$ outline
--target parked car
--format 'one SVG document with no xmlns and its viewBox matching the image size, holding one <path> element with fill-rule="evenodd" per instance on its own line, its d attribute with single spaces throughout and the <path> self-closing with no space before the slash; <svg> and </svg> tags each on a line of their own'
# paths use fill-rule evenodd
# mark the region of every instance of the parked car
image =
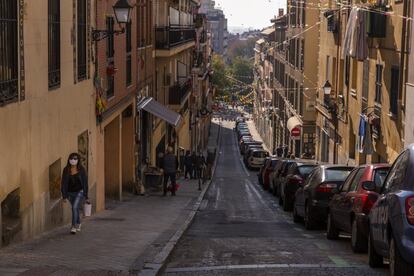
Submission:
<svg viewBox="0 0 414 276">
<path fill-rule="evenodd" d="M 304 219 L 306 229 L 312 229 L 319 223 L 325 223 L 327 218 L 329 202 L 333 195 L 333 190 L 339 188 L 343 183 L 353 168 L 349 166 L 335 165 L 319 165 L 314 169 L 305 182 L 298 189 L 295 195 L 293 211 L 293 218 L 296 223 L 302 218 Z"/>
<path fill-rule="evenodd" d="M 309 175 L 312 171 L 318 165 L 312 162 L 300 160 L 292 160 L 292 162 L 289 162 L 287 168 L 286 177 L 281 179 L 279 186 L 280 188 L 280 199 L 282 202 L 284 212 L 285 211 L 290 211 L 293 209 L 293 205 L 295 194 L 298 189 L 306 180 Z"/>
<path fill-rule="evenodd" d="M 289 167 L 293 164 L 294 160 L 292 159 L 284 159 L 282 163 L 277 165 L 277 174 L 274 175 L 272 179 L 272 190 L 275 196 L 279 197 L 279 205 L 282 205 L 281 192 L 281 187 L 280 189 L 281 184 L 285 179 L 286 178 Z"/>
<path fill-rule="evenodd" d="M 263 163 L 265 159 L 265 158 L 269 156 L 269 154 L 266 150 L 262 149 L 253 149 L 253 150 L 247 160 L 247 167 L 250 169 L 258 169 Z"/>
<path fill-rule="evenodd" d="M 245 151 L 243 156 L 243 160 L 246 166 L 248 166 L 248 160 L 254 150 L 263 149 L 263 146 L 261 145 L 248 145 Z"/>
<path fill-rule="evenodd" d="M 250 133 L 251 132 L 246 132 L 248 131 L 244 132 L 240 132 L 238 135 L 238 137 L 239 141 L 242 137 L 250 136 L 248 137 L 252 137 Z"/>
<path fill-rule="evenodd" d="M 257 173 L 258 177 L 258 182 L 262 187 L 263 183 L 263 173 L 266 168 L 268 164 L 268 162 L 271 162 L 272 157 L 270 156 L 266 158 L 265 159 L 262 166 L 261 166 L 258 175 Z"/>
<path fill-rule="evenodd" d="M 390 164 L 377 164 L 373 165 L 363 165 L 356 168 L 351 172 L 341 187 L 336 192 L 329 204 L 329 210 L 327 226 L 327 239 L 337 239 L 340 231 L 346 232 L 351 234 L 351 244 L 353 252 L 365 252 L 367 248 L 369 223 L 368 225 L 368 216 L 373 205 L 377 200 L 379 196 L 379 192 L 390 167 Z M 376 188 L 372 191 L 365 189 L 363 184 L 368 181 L 374 182 Z"/>
<path fill-rule="evenodd" d="M 263 147 L 262 144 L 264 143 L 252 140 L 251 141 L 247 141 L 242 144 L 241 149 L 241 153 L 244 154 L 247 150 L 249 146 L 258 146 Z"/>
<path fill-rule="evenodd" d="M 275 196 L 279 195 L 277 193 L 276 183 L 278 180 L 278 178 L 282 168 L 282 166 L 287 159 L 284 159 L 279 157 L 279 158 L 275 166 L 275 167 L 274 171 L 270 174 L 269 178 L 270 186 L 270 190 Z"/>
<path fill-rule="evenodd" d="M 369 217 L 369 225 L 370 229 L 368 243 L 369 266 L 373 267 L 382 266 L 384 257 L 389 259 L 390 275 L 402 276 L 414 275 L 414 143 L 405 150 L 401 153 L 393 164 L 385 180 L 378 199 L 372 208 Z M 366 182 L 364 185 L 365 189 L 374 191 L 376 188 L 375 182 Z"/>
<path fill-rule="evenodd" d="M 269 183 L 270 178 L 270 174 L 274 171 L 277 163 L 278 158 L 274 157 L 270 157 L 270 161 L 267 163 L 265 168 L 263 171 L 263 177 L 262 175 L 263 182 L 263 186 L 264 190 L 269 190 L 270 186 L 270 181 Z"/>
</svg>

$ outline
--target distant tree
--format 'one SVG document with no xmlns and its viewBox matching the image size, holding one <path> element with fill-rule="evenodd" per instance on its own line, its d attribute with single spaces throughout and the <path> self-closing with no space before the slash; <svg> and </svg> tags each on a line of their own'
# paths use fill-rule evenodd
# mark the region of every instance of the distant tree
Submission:
<svg viewBox="0 0 414 276">
<path fill-rule="evenodd" d="M 237 57 L 241 57 L 250 58 L 254 57 L 254 50 L 256 39 L 252 38 L 248 39 L 241 40 L 239 39 L 234 39 L 230 44 L 228 48 L 228 52 L 227 55 L 230 62 Z"/>
<path fill-rule="evenodd" d="M 250 84 L 252 83 L 254 78 L 253 73 L 253 60 L 248 58 L 238 56 L 232 60 L 231 68 L 230 70 L 235 79 L 239 80 L 241 82 L 246 84 Z"/>
<path fill-rule="evenodd" d="M 227 91 L 229 87 L 231 84 L 229 80 L 226 75 L 228 75 L 228 70 L 221 56 L 214 54 L 212 60 L 212 67 L 214 72 L 212 80 L 213 84 L 219 92 L 223 93 L 223 91 Z"/>
</svg>

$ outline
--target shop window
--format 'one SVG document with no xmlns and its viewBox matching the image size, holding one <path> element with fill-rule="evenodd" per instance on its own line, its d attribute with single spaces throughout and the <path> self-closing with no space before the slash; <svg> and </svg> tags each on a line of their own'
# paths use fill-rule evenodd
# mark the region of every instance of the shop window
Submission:
<svg viewBox="0 0 414 276">
<path fill-rule="evenodd" d="M 1 212 L 2 232 L 1 230 L 2 236 L 2 246 L 7 245 L 18 238 L 18 235 L 21 231 L 22 227 L 20 213 L 20 187 L 9 194 L 1 203 Z"/>
<path fill-rule="evenodd" d="M 49 196 L 50 200 L 55 200 L 61 198 L 61 193 L 60 189 L 61 185 L 61 170 L 62 172 L 61 165 L 61 159 L 59 159 L 49 166 Z"/>
</svg>

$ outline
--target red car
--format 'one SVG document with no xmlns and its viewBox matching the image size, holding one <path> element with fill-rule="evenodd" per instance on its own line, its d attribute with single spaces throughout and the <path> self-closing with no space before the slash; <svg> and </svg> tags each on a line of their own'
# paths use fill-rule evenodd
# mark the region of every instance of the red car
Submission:
<svg viewBox="0 0 414 276">
<path fill-rule="evenodd" d="M 272 158 L 266 163 L 266 167 L 263 170 L 263 186 L 264 190 L 269 190 L 270 186 L 270 175 L 273 171 L 274 172 L 278 158 Z"/>
<path fill-rule="evenodd" d="M 337 239 L 340 231 L 346 232 L 351 234 L 351 245 L 354 252 L 364 252 L 367 250 L 369 227 L 369 223 L 368 216 L 372 207 L 379 197 L 379 192 L 390 168 L 390 164 L 375 164 L 371 165 L 363 165 L 356 168 L 351 172 L 341 187 L 336 191 L 329 204 L 329 210 L 327 226 L 327 239 Z M 364 189 L 364 183 L 373 182 L 377 188 L 375 192 Z"/>
</svg>

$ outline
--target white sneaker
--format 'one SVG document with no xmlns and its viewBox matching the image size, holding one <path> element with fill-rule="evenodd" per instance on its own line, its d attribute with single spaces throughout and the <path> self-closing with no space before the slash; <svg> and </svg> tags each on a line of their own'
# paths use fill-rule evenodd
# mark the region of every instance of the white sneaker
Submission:
<svg viewBox="0 0 414 276">
<path fill-rule="evenodd" d="M 81 224 L 79 224 L 78 226 L 77 224 L 76 230 L 77 232 L 81 232 Z"/>
<path fill-rule="evenodd" d="M 76 234 L 77 231 L 75 227 L 73 226 L 72 225 L 70 232 L 72 234 Z"/>
</svg>

